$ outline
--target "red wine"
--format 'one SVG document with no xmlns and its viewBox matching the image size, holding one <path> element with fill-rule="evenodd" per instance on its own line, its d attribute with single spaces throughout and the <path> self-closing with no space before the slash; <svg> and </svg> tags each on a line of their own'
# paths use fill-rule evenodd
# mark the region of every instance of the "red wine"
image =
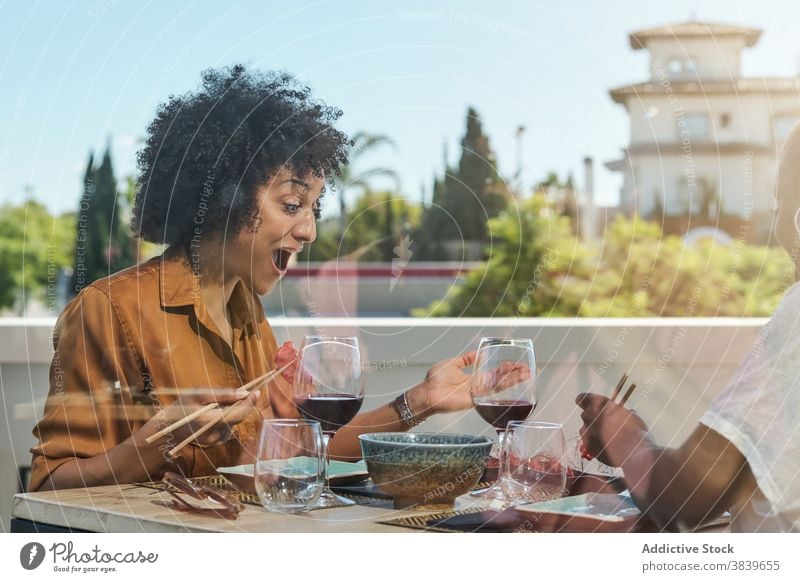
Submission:
<svg viewBox="0 0 800 582">
<path fill-rule="evenodd" d="M 479 402 L 475 404 L 476 410 L 485 421 L 493 426 L 497 429 L 505 429 L 508 422 L 525 420 L 532 412 L 536 405 L 529 401 L 503 400 L 491 401 Z"/>
<path fill-rule="evenodd" d="M 303 417 L 308 420 L 320 421 L 322 432 L 334 432 L 351 421 L 356 415 L 360 409 L 363 401 L 363 396 L 357 396 L 338 394 L 315 394 L 295 399 L 295 404 Z"/>
</svg>

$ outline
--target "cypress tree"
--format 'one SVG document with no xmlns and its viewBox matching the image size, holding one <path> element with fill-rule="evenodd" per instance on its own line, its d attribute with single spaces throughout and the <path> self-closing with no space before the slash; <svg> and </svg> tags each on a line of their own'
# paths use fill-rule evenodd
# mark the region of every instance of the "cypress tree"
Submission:
<svg viewBox="0 0 800 582">
<path fill-rule="evenodd" d="M 385 208 L 383 231 L 383 240 L 381 247 L 382 259 L 385 261 L 391 261 L 394 257 L 394 248 L 396 244 L 394 211 L 393 207 L 392 194 L 387 191 L 384 202 Z"/>
<path fill-rule="evenodd" d="M 90 266 L 94 264 L 88 233 L 94 230 L 90 225 L 94 222 L 92 214 L 92 200 L 96 189 L 95 184 L 94 155 L 90 152 L 88 161 L 83 180 L 83 190 L 76 218 L 76 235 L 75 252 L 73 264 L 72 291 L 75 295 L 91 282 L 89 271 Z"/>
<path fill-rule="evenodd" d="M 107 147 L 100 165 L 95 167 L 93 154 L 90 154 L 83 182 L 83 192 L 80 202 L 77 219 L 77 232 L 72 287 L 75 294 L 96 280 L 132 265 L 134 261 L 132 244 L 125 225 L 120 218 L 120 206 L 109 146 Z"/>
<path fill-rule="evenodd" d="M 466 117 L 466 132 L 461 142 L 461 156 L 457 170 L 447 168 L 443 180 L 435 180 L 433 192 L 433 204 L 426 209 L 421 228 L 417 238 L 421 240 L 419 259 L 437 260 L 448 259 L 479 259 L 470 248 L 483 247 L 490 237 L 487 227 L 487 220 L 496 216 L 506 207 L 509 199 L 509 190 L 499 175 L 496 160 L 489 143 L 489 138 L 484 133 L 479 115 L 473 108 L 469 108 Z"/>
</svg>

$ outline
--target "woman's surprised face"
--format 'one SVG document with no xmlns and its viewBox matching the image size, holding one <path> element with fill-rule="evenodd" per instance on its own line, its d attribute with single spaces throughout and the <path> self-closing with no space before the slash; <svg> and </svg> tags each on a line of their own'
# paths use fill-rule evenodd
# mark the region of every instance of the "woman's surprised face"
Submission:
<svg viewBox="0 0 800 582">
<path fill-rule="evenodd" d="M 321 193 L 324 186 L 324 180 L 311 175 L 300 177 L 287 168 L 277 172 L 257 193 L 257 211 L 248 224 L 237 236 L 235 244 L 228 251 L 229 255 L 225 261 L 229 272 L 233 271 L 259 295 L 268 294 L 287 271 L 292 256 L 300 252 L 304 244 L 313 242 L 316 237 L 316 222 L 319 218 Z"/>
</svg>

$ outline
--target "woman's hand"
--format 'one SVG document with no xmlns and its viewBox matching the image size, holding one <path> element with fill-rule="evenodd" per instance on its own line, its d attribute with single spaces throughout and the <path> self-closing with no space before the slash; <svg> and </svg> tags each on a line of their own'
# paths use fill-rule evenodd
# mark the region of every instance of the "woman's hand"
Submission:
<svg viewBox="0 0 800 582">
<path fill-rule="evenodd" d="M 269 387 L 270 400 L 274 416 L 278 418 L 295 418 L 299 416 L 293 398 L 293 383 L 299 359 L 298 354 L 291 341 L 286 341 L 279 349 L 276 355 L 276 369 L 280 369 L 287 364 L 293 363 L 281 375 L 270 382 Z"/>
<path fill-rule="evenodd" d="M 286 341 L 278 350 L 276 356 L 276 366 L 278 370 L 287 364 L 292 364 L 287 369 L 282 372 L 282 376 L 287 382 L 292 383 L 296 372 L 299 356 L 291 341 Z"/>
<path fill-rule="evenodd" d="M 142 435 L 144 438 L 183 418 L 210 403 L 217 402 L 219 407 L 203 414 L 171 432 L 171 438 L 176 443 L 182 441 L 208 423 L 214 421 L 219 423 L 198 437 L 195 442 L 202 446 L 213 446 L 226 443 L 232 437 L 233 427 L 241 422 L 256 409 L 256 404 L 260 394 L 260 390 L 247 391 L 228 388 L 209 388 L 195 394 L 185 394 L 166 407 L 143 427 Z"/>
<path fill-rule="evenodd" d="M 474 376 L 471 391 L 474 396 L 484 396 L 503 391 L 522 382 L 530 379 L 532 374 L 529 366 L 521 362 L 504 361 L 498 367 Z"/>
<path fill-rule="evenodd" d="M 654 443 L 646 425 L 635 413 L 601 395 L 584 393 L 577 396 L 575 401 L 577 405 L 583 409 L 581 417 L 584 423 L 580 430 L 580 435 L 587 453 L 610 466 L 618 467 L 633 456 L 635 452 L 643 447 L 653 448 Z"/>
<path fill-rule="evenodd" d="M 409 404 L 412 410 L 418 417 L 425 418 L 433 414 L 453 412 L 469 409 L 473 406 L 472 389 L 475 385 L 473 374 L 464 373 L 463 369 L 474 365 L 477 352 L 473 351 L 452 359 L 444 360 L 434 365 L 429 371 L 424 382 L 410 390 L 408 394 Z M 500 391 L 530 378 L 532 371 L 524 364 L 505 363 L 489 373 L 478 382 L 479 392 L 487 394 Z"/>
<path fill-rule="evenodd" d="M 411 408 L 415 415 L 421 418 L 426 418 L 433 414 L 460 411 L 472 407 L 472 400 L 470 392 L 471 374 L 464 373 L 463 369 L 473 365 L 476 357 L 476 352 L 469 352 L 458 357 L 438 362 L 428 371 L 425 381 L 409 390 L 407 397 Z"/>
</svg>

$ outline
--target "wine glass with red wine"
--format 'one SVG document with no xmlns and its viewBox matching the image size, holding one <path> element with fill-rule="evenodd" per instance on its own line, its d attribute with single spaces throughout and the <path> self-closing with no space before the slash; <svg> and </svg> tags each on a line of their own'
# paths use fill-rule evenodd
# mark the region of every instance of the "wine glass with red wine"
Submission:
<svg viewBox="0 0 800 582">
<path fill-rule="evenodd" d="M 531 339 L 493 338 L 482 338 L 479 346 L 474 367 L 471 389 L 472 400 L 478 414 L 497 431 L 498 441 L 490 456 L 488 468 L 499 467 L 500 452 L 503 446 L 507 424 L 511 421 L 522 421 L 528 418 L 535 408 L 537 403 L 536 384 L 536 367 L 533 343 Z M 506 500 L 498 481 L 490 488 L 473 493 L 474 496 L 486 499 Z"/>
<path fill-rule="evenodd" d="M 309 336 L 303 340 L 293 386 L 294 402 L 303 418 L 320 422 L 324 440 L 324 449 L 326 456 L 329 442 L 338 429 L 352 421 L 361 408 L 364 396 L 364 379 L 357 337 Z M 318 501 L 312 508 L 321 508 L 355 504 L 352 501 L 335 495 L 330 488 L 326 464 L 325 486 Z"/>
</svg>

